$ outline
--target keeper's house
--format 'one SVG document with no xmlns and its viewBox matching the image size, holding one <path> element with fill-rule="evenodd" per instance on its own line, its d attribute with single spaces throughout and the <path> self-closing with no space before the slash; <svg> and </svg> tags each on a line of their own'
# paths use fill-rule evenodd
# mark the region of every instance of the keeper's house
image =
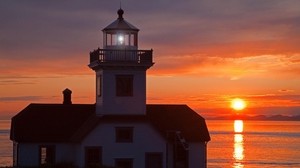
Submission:
<svg viewBox="0 0 300 168">
<path fill-rule="evenodd" d="M 80 168 L 105 165 L 110 167 L 127 168 L 206 168 L 206 153 L 207 143 L 211 139 L 204 119 L 198 114 L 186 105 L 156 104 L 146 104 L 146 70 L 154 64 L 152 58 L 152 50 L 138 50 L 138 29 L 123 19 L 124 10 L 118 9 L 118 19 L 103 29 L 103 49 L 98 48 L 90 53 L 90 68 L 95 71 L 96 85 L 96 104 L 72 104 L 71 95 L 72 91 L 68 89 L 63 91 L 63 104 L 31 104 L 12 118 L 11 133 L 10 137 L 13 142 L 13 162 L 15 167 L 36 167 L 46 164 L 51 165 L 68 163 Z"/>
</svg>

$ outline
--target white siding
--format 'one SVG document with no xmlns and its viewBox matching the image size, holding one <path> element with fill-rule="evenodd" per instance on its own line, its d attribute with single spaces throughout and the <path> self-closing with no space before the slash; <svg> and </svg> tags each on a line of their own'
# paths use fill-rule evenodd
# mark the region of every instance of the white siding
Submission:
<svg viewBox="0 0 300 168">
<path fill-rule="evenodd" d="M 163 167 L 167 166 L 166 159 L 168 154 L 168 168 L 172 167 L 173 163 L 173 154 L 172 145 L 167 148 L 165 140 L 150 124 L 144 123 L 108 123 L 104 124 L 100 124 L 89 134 L 86 137 L 81 144 L 41 144 L 19 143 L 18 158 L 18 166 L 39 166 L 39 149 L 40 145 L 55 145 L 56 157 L 55 159 L 56 163 L 65 162 L 71 162 L 80 167 L 84 167 L 85 161 L 85 147 L 92 146 L 98 146 L 102 147 L 102 160 L 104 165 L 113 166 L 116 158 L 133 158 L 133 168 L 140 168 L 145 167 L 145 152 L 160 152 L 163 156 Z M 189 168 L 206 168 L 206 143 L 189 143 Z M 133 143 L 116 143 L 115 138 L 115 127 L 133 127 Z"/>
<path fill-rule="evenodd" d="M 84 166 L 84 150 L 86 146 L 101 146 L 103 154 L 103 164 L 105 165 L 114 166 L 114 158 L 133 158 L 133 168 L 140 168 L 145 167 L 145 152 L 161 152 L 163 155 L 163 167 L 165 167 L 166 144 L 164 139 L 148 124 L 144 123 L 129 123 L 125 124 L 113 123 L 107 124 L 101 124 L 96 127 L 83 141 L 78 153 L 77 160 L 79 165 Z M 134 127 L 133 138 L 133 143 L 115 143 L 115 127 Z"/>
<path fill-rule="evenodd" d="M 206 145 L 203 141 L 202 143 L 190 143 L 189 146 L 189 168 L 206 168 Z"/>
<path fill-rule="evenodd" d="M 141 71 L 133 70 L 105 70 L 103 71 L 97 71 L 95 75 L 102 75 L 102 96 L 100 97 L 96 96 L 96 112 L 98 115 L 113 114 L 146 114 L 146 71 L 140 70 Z M 115 75 L 133 75 L 133 96 L 129 96 L 121 97 L 116 96 L 116 86 Z"/>
<path fill-rule="evenodd" d="M 39 164 L 39 146 L 37 144 L 19 143 L 18 146 L 18 165 L 26 167 L 34 166 L 38 166 Z"/>
<path fill-rule="evenodd" d="M 34 166 L 38 166 L 40 163 L 39 158 L 40 160 L 40 155 L 39 151 L 41 144 L 42 146 L 47 145 L 45 146 L 51 145 L 55 146 L 55 162 L 57 163 L 74 162 L 75 159 L 76 145 L 70 144 L 52 144 L 46 143 L 48 144 L 43 143 L 39 144 L 29 143 L 19 143 L 18 146 L 18 165 L 21 166 L 29 166 L 27 167 Z"/>
<path fill-rule="evenodd" d="M 76 145 L 70 144 L 57 144 L 55 145 L 56 151 L 56 163 L 66 162 L 73 163 L 75 159 Z"/>
</svg>

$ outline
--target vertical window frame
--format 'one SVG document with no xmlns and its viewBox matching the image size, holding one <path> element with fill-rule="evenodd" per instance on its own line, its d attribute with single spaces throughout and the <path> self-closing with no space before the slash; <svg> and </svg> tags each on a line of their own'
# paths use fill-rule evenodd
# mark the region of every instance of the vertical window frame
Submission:
<svg viewBox="0 0 300 168">
<path fill-rule="evenodd" d="M 56 149 L 55 145 L 40 145 L 39 148 L 39 165 L 49 164 L 52 165 L 56 163 Z M 49 150 L 53 150 L 51 156 L 47 156 L 48 154 L 51 155 L 47 152 L 49 152 Z M 47 150 L 45 152 L 46 152 L 45 154 L 45 158 L 42 157 L 44 156 L 42 156 L 44 152 L 43 151 L 43 149 Z M 50 157 L 50 161 L 47 161 L 47 158 Z M 41 159 L 45 159 L 44 161 Z"/>
</svg>

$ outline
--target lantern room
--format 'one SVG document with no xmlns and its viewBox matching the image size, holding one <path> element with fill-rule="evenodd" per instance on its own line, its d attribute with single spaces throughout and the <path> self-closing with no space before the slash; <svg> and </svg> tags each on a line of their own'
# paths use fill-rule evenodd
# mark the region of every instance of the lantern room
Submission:
<svg viewBox="0 0 300 168">
<path fill-rule="evenodd" d="M 134 26 L 128 22 L 123 18 L 124 11 L 120 8 L 117 12 L 118 18 L 102 30 L 103 34 L 103 48 L 101 49 L 99 48 L 91 52 L 90 53 L 90 62 L 89 67 L 94 70 L 102 69 L 106 69 L 108 67 L 117 66 L 114 68 L 120 68 L 125 66 L 127 67 L 144 68 L 148 69 L 154 64 L 152 58 L 152 50 L 138 50 L 138 35 L 139 29 Z"/>
<path fill-rule="evenodd" d="M 106 49 L 126 49 L 137 50 L 138 46 L 138 31 L 140 30 L 128 22 L 123 18 L 124 11 L 120 8 L 117 13 L 118 14 L 118 18 L 112 23 L 103 29 L 103 48 Z"/>
</svg>

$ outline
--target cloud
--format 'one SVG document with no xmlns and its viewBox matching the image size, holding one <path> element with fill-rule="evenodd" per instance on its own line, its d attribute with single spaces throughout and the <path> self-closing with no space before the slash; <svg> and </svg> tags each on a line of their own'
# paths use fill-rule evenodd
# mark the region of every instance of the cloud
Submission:
<svg viewBox="0 0 300 168">
<path fill-rule="evenodd" d="M 299 56 L 275 55 L 257 55 L 245 57 L 233 57 L 211 56 L 204 55 L 198 54 L 192 55 L 171 56 L 165 57 L 154 57 L 154 61 L 157 62 L 154 66 L 153 70 L 149 71 L 151 75 L 180 75 L 208 77 L 225 78 L 236 80 L 243 78 L 252 78 L 268 80 L 273 79 L 282 79 L 291 78 L 291 76 L 295 80 L 299 79 L 300 71 L 300 63 L 292 60 L 298 59 Z"/>
<path fill-rule="evenodd" d="M 224 1 L 220 0 L 203 1 L 195 0 L 184 1 L 180 0 L 139 0 L 128 0 L 122 4 L 125 19 L 139 28 L 139 49 L 154 49 L 155 66 L 148 71 L 151 76 L 184 76 L 189 77 L 191 82 L 197 83 L 204 91 L 218 93 L 211 96 L 204 96 L 199 99 L 200 95 L 195 93 L 171 98 L 150 95 L 153 101 L 162 100 L 168 102 L 176 101 L 189 102 L 198 107 L 197 102 L 203 102 L 204 105 L 214 103 L 219 105 L 224 103 L 225 98 L 221 96 L 230 91 L 234 93 L 241 91 L 264 96 L 260 97 L 252 97 L 255 104 L 268 100 L 268 105 L 289 104 L 294 106 L 299 100 L 297 96 L 300 71 L 300 51 L 299 47 L 300 39 L 299 19 L 300 15 L 300 1 L 296 0 L 283 1 L 279 0 L 266 1 L 256 0 L 247 1 L 233 0 Z M 23 85 L 38 84 L 42 78 L 95 75 L 87 66 L 89 62 L 89 51 L 102 46 L 102 29 L 117 18 L 116 12 L 119 7 L 119 1 L 115 0 L 109 1 L 92 0 L 88 1 L 61 1 L 63 2 L 27 0 L 26 2 L 8 1 L 0 1 L 0 20 L 1 24 L 0 45 L 0 85 Z M 39 97 L 5 96 L 1 100 L 33 100 Z M 260 92 L 268 89 L 277 93 L 272 96 Z M 186 78 L 182 78 L 182 81 L 178 81 L 178 86 L 185 85 Z M 221 93 L 220 85 L 227 88 Z M 168 89 L 171 82 L 166 81 Z M 83 88 L 81 82 L 77 88 Z M 286 90 L 295 90 L 290 93 Z M 161 81 L 154 81 L 154 87 L 156 83 Z M 274 100 L 273 104 L 269 103 Z"/>
<path fill-rule="evenodd" d="M 6 102 L 10 102 L 25 101 L 37 101 L 43 99 L 45 99 L 45 97 L 39 96 L 15 96 L 13 97 L 0 97 L 0 101 Z"/>
<path fill-rule="evenodd" d="M 300 102 L 300 95 L 298 94 L 291 94 L 285 93 L 287 94 L 282 93 L 284 94 L 273 94 L 255 95 L 249 95 L 244 97 L 250 102 L 253 107 L 272 107 L 289 106 L 299 106 Z"/>
<path fill-rule="evenodd" d="M 300 53 L 298 45 L 299 41 L 299 25 L 300 10 L 294 7 L 299 2 L 265 1 L 223 1 L 200 1 L 194 0 L 186 2 L 180 1 L 163 1 L 159 0 L 153 1 L 137 1 L 130 0 L 123 4 L 125 9 L 125 19 L 141 28 L 140 37 L 140 47 L 154 48 L 155 56 L 159 58 L 171 58 L 171 56 L 182 56 L 182 62 L 189 62 L 189 56 L 200 57 L 196 60 L 210 60 L 202 57 L 220 57 L 224 58 L 249 57 L 260 55 L 267 55 L 287 53 Z M 31 70 L 47 71 L 57 69 L 61 72 L 68 71 L 69 67 L 80 70 L 79 66 L 88 64 L 88 52 L 101 45 L 102 40 L 101 29 L 113 21 L 117 16 L 115 12 L 119 6 L 118 1 L 106 2 L 93 0 L 88 2 L 68 1 L 60 3 L 47 1 L 43 2 L 30 1 L 17 3 L 12 1 L 1 4 L 0 20 L 4 23 L 0 43 L 0 62 L 8 61 L 5 68 L 13 63 L 24 69 Z M 163 67 L 179 67 L 171 60 L 179 60 L 175 58 L 168 61 L 159 62 Z M 182 72 L 186 71 L 183 67 Z"/>
<path fill-rule="evenodd" d="M 285 100 L 295 100 L 300 101 L 300 95 L 292 94 L 266 94 L 264 95 L 252 95 L 248 96 L 248 98 L 255 99 L 263 99 L 267 100 L 270 99 Z"/>
<path fill-rule="evenodd" d="M 36 85 L 41 83 L 41 80 L 54 79 L 60 80 L 66 78 L 70 77 L 72 75 L 55 75 L 47 73 L 47 75 L 40 73 L 39 75 L 35 76 L 34 77 L 31 73 L 31 76 L 25 76 L 25 73 L 23 73 L 23 75 L 14 74 L 8 75 L 0 75 L 0 85 L 4 86 L 3 87 L 7 86 L 18 85 Z"/>
<path fill-rule="evenodd" d="M 295 9 L 292 15 L 285 10 L 292 8 L 298 2 L 290 3 L 283 3 L 279 1 L 272 2 L 251 1 L 251 3 L 244 1 L 204 1 L 204 2 L 193 0 L 188 2 L 178 1 L 128 1 L 124 4 L 126 18 L 132 23 L 136 23 L 141 29 L 140 36 L 145 38 L 140 42 L 154 48 L 158 46 L 179 46 L 183 48 L 189 45 L 196 46 L 207 44 L 222 44 L 230 42 L 240 42 L 275 39 L 284 32 L 286 32 L 284 25 L 295 24 L 300 11 Z M 90 46 L 101 43 L 101 35 L 100 30 L 111 22 L 116 18 L 115 12 L 118 7 L 116 1 L 108 2 L 96 1 L 82 2 L 74 1 L 76 2 L 67 1 L 59 3 L 55 2 L 45 2 L 27 1 L 26 3 L 22 2 L 9 2 L 1 5 L 3 9 L 1 13 L 5 32 L 2 36 L 1 45 L 3 50 L 8 49 L 11 51 L 27 51 L 26 49 L 32 50 L 38 53 L 54 53 L 63 50 L 65 54 L 52 54 L 53 58 L 62 57 L 72 57 L 70 51 L 84 50 L 88 51 Z M 298 32 L 297 26 L 287 28 L 289 31 Z M 21 54 L 16 54 L 11 56 L 19 58 L 25 53 Z M 283 22 L 286 18 L 290 18 L 288 22 Z M 33 55 L 29 57 L 38 57 L 38 55 Z M 283 24 L 274 24 L 274 22 L 279 23 Z"/>
<path fill-rule="evenodd" d="M 281 89 L 277 91 L 280 92 L 287 93 L 291 92 L 295 92 L 295 90 L 287 89 Z"/>
<path fill-rule="evenodd" d="M 89 55 L 87 53 L 86 56 L 82 58 L 76 58 L 76 56 L 75 55 L 73 59 L 52 59 L 44 58 L 46 59 L 28 60 L 12 60 L 8 59 L 2 60 L 0 59 L 1 63 L 0 68 L 1 75 L 0 76 L 19 76 L 17 77 L 24 76 L 47 77 L 51 78 L 56 76 L 56 77 L 60 76 L 69 75 L 89 75 L 93 74 L 93 71 L 88 68 L 89 59 Z M 9 67 L 14 64 L 14 67 Z"/>
<path fill-rule="evenodd" d="M 33 85 L 31 84 L 36 84 L 36 82 L 34 82 L 30 81 L 26 82 L 19 80 L 0 80 L 0 85 L 20 85 L 29 84 Z"/>
</svg>

